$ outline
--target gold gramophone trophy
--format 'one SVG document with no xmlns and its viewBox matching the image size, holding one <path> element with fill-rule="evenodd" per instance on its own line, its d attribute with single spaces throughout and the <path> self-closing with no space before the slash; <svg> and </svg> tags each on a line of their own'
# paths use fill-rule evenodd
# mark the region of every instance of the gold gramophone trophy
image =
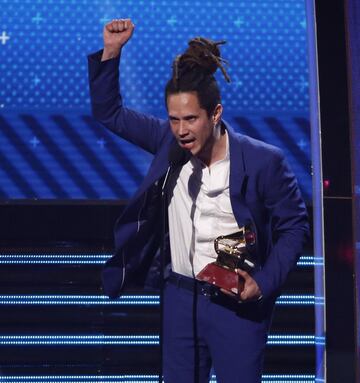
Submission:
<svg viewBox="0 0 360 383">
<path fill-rule="evenodd" d="M 231 234 L 217 237 L 214 241 L 215 250 L 218 255 L 216 261 L 205 266 L 196 276 L 197 279 L 208 283 L 232 292 L 238 294 L 243 290 L 244 284 L 244 279 L 234 271 L 239 268 L 250 273 L 255 267 L 255 256 L 254 256 L 256 240 L 256 235 L 250 223 L 241 227 L 239 231 Z"/>
</svg>

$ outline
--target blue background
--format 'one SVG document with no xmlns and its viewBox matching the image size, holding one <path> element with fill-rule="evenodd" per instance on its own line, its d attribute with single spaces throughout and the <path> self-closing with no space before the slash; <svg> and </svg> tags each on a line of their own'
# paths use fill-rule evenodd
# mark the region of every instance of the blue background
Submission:
<svg viewBox="0 0 360 383">
<path fill-rule="evenodd" d="M 102 25 L 113 18 L 131 18 L 136 25 L 134 36 L 123 52 L 121 67 L 121 85 L 125 104 L 129 107 L 161 117 L 166 117 L 162 90 L 170 75 L 172 59 L 184 50 L 190 38 L 201 35 L 216 40 L 227 40 L 221 55 L 230 62 L 228 71 L 233 83 L 227 84 L 219 73 L 218 78 L 223 95 L 224 117 L 238 131 L 266 141 L 282 148 L 299 180 L 304 197 L 311 202 L 311 172 L 307 53 L 305 5 L 303 0 L 169 1 L 8 1 L 0 0 L 0 199 L 127 199 L 134 193 L 148 166 L 151 156 L 109 133 L 91 119 L 87 78 L 87 54 L 102 48 Z"/>
</svg>

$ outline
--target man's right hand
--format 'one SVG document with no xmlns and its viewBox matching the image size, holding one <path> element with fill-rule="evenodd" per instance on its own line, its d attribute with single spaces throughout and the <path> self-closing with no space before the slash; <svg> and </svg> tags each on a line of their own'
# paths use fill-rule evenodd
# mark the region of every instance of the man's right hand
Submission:
<svg viewBox="0 0 360 383">
<path fill-rule="evenodd" d="M 130 19 L 116 19 L 118 20 L 113 20 L 105 25 L 103 32 L 104 44 L 104 48 L 102 57 L 101 62 L 118 56 L 122 47 L 124 46 L 131 37 L 133 33 L 135 27 Z"/>
</svg>

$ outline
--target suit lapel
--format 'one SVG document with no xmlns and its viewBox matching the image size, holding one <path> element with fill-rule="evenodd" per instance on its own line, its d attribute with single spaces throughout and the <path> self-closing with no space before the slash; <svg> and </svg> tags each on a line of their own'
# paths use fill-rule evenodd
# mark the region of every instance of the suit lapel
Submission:
<svg viewBox="0 0 360 383">
<path fill-rule="evenodd" d="M 239 224 L 244 224 L 246 219 L 252 218 L 250 212 L 246 204 L 244 196 L 245 196 L 248 175 L 246 173 L 246 167 L 244 161 L 242 142 L 242 136 L 236 134 L 230 126 L 226 122 L 225 124 L 229 137 L 230 168 L 230 197 L 235 217 Z"/>
<path fill-rule="evenodd" d="M 171 132 L 167 137 L 165 141 L 161 148 L 155 157 L 146 176 L 143 181 L 134 198 L 135 199 L 142 195 L 149 187 L 164 176 L 169 166 L 169 158 L 168 160 L 169 153 L 169 149 L 172 143 L 175 139 Z"/>
</svg>

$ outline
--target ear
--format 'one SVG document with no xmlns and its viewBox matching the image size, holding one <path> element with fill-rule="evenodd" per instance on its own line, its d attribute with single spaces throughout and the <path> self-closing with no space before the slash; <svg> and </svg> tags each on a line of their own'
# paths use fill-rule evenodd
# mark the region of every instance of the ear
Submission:
<svg viewBox="0 0 360 383">
<path fill-rule="evenodd" d="M 220 122 L 223 110 L 223 108 L 221 104 L 217 104 L 214 110 L 213 115 L 213 119 L 214 125 L 216 125 Z"/>
</svg>

